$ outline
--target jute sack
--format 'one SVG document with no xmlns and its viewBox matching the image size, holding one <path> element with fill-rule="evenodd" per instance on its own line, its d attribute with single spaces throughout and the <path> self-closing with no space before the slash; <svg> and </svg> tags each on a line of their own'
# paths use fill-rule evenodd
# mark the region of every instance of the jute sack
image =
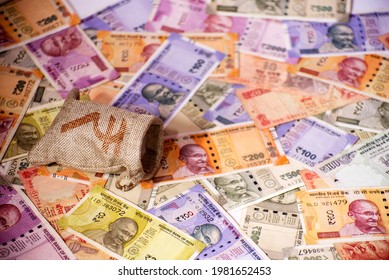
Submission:
<svg viewBox="0 0 389 280">
<path fill-rule="evenodd" d="M 79 101 L 79 90 L 72 90 L 65 101 L 63 106 L 51 126 L 41 139 L 28 154 L 28 159 L 31 165 L 44 165 L 55 163 L 91 172 L 112 173 L 121 173 L 117 181 L 116 187 L 125 190 L 130 190 L 141 180 L 150 179 L 156 172 L 159 167 L 162 154 L 163 134 L 163 122 L 155 116 L 134 113 L 121 109 L 88 101 Z"/>
</svg>

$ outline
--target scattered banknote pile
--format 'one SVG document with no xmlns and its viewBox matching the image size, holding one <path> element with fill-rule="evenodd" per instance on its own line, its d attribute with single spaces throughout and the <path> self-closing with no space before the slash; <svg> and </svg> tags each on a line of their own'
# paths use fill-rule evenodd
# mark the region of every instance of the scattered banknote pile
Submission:
<svg viewBox="0 0 389 280">
<path fill-rule="evenodd" d="M 216 260 L 313 259 L 389 259 L 389 6 L 386 0 L 319 0 L 118 0 L 15 0 L 0 2 L 0 259 L 45 259 Z M 117 174 L 90 173 L 62 165 L 31 166 L 26 155 L 51 126 L 69 92 L 73 88 L 79 89 L 81 100 L 110 105 L 141 114 L 152 114 L 163 120 L 165 135 L 161 165 L 154 177 L 130 190 L 116 187 Z"/>
</svg>

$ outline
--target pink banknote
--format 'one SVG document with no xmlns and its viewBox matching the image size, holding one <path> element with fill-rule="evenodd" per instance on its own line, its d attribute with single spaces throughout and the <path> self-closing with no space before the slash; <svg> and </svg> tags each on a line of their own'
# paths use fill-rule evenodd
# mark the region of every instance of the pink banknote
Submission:
<svg viewBox="0 0 389 280">
<path fill-rule="evenodd" d="M 100 53 L 91 41 L 79 27 L 71 27 L 69 28 L 28 44 L 27 48 L 32 58 L 56 90 L 60 92 L 61 96 L 66 97 L 67 93 L 73 88 L 84 89 L 118 78 L 119 74 L 106 60 Z"/>
<path fill-rule="evenodd" d="M 184 32 L 230 32 L 242 35 L 246 27 L 247 18 L 226 16 L 212 15 L 207 14 L 206 7 L 206 1 L 193 1 L 171 0 L 160 0 L 159 5 L 155 7 L 150 17 L 151 20 L 146 24 L 145 29 L 148 31 L 155 32 L 160 31 L 181 33 Z"/>
<path fill-rule="evenodd" d="M 75 257 L 57 233 L 38 211 L 25 194 L 21 191 L 9 186 L 0 186 L 0 260 L 9 259 L 24 259 L 22 260 L 33 259 L 48 260 L 75 259 Z"/>
</svg>

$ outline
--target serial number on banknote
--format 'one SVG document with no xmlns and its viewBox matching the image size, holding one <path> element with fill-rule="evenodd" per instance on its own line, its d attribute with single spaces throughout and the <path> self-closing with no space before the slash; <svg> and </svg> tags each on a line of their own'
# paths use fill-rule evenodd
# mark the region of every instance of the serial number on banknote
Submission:
<svg viewBox="0 0 389 280">
<path fill-rule="evenodd" d="M 271 275 L 271 267 L 212 267 L 212 275 Z"/>
<path fill-rule="evenodd" d="M 347 205 L 347 200 L 345 199 L 338 199 L 340 200 L 331 201 L 321 202 L 320 204 L 323 206 L 341 205 Z M 319 203 L 315 202 L 313 203 L 307 203 L 306 205 L 309 207 L 314 207 L 319 206 Z"/>
</svg>

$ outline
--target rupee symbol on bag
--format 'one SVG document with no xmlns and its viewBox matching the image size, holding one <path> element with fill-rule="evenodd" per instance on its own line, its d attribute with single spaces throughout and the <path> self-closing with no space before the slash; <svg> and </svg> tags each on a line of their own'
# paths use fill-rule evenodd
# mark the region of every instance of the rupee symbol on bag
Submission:
<svg viewBox="0 0 389 280">
<path fill-rule="evenodd" d="M 69 122 L 61 126 L 61 133 L 63 133 L 91 122 L 93 123 L 93 130 L 97 138 L 103 142 L 102 150 L 106 153 L 108 152 L 108 148 L 111 143 L 115 143 L 115 154 L 119 152 L 121 144 L 123 140 L 125 131 L 127 126 L 126 120 L 122 118 L 122 120 L 119 130 L 116 134 L 112 134 L 116 120 L 111 114 L 107 129 L 105 133 L 101 132 L 98 126 L 99 125 L 100 113 L 98 112 L 93 112 L 82 117 Z"/>
</svg>

